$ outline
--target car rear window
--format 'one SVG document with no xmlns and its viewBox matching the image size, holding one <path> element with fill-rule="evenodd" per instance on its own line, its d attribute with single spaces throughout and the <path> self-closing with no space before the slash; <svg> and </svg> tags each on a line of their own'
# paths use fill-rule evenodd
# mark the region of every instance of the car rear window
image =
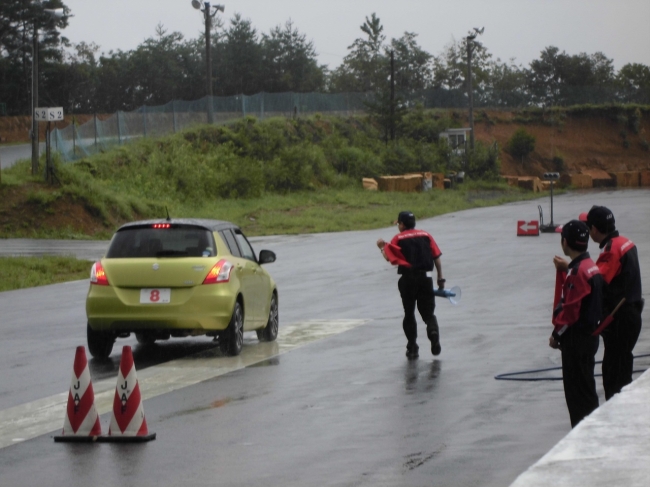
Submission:
<svg viewBox="0 0 650 487">
<path fill-rule="evenodd" d="M 118 231 L 114 236 L 110 244 L 106 257 L 111 258 L 167 257 L 190 257 L 215 256 L 217 249 L 211 232 L 203 228 L 184 225 L 174 225 L 164 228 L 155 228 L 151 225 L 139 227 L 129 227 Z"/>
</svg>

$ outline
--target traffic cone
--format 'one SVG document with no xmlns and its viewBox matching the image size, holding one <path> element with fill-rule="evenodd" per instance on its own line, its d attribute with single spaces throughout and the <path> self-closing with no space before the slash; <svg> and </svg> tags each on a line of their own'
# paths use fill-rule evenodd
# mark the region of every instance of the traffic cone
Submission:
<svg viewBox="0 0 650 487">
<path fill-rule="evenodd" d="M 100 441 L 109 442 L 143 442 L 155 439 L 156 434 L 148 432 L 139 386 L 137 380 L 131 346 L 124 346 L 121 359 L 113 405 L 113 412 L 108 435 L 100 438 Z"/>
<path fill-rule="evenodd" d="M 94 403 L 94 394 L 84 346 L 77 346 L 76 351 L 73 372 L 67 405 L 67 411 L 61 436 L 54 436 L 55 442 L 85 442 L 96 441 L 101 434 L 101 426 L 99 420 L 99 416 Z"/>
</svg>

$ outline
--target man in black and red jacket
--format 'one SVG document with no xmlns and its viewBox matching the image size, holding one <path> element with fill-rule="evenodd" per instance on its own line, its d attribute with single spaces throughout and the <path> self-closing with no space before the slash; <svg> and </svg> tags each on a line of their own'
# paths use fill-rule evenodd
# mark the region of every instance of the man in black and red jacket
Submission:
<svg viewBox="0 0 650 487">
<path fill-rule="evenodd" d="M 594 376 L 595 356 L 599 343 L 599 337 L 592 335 L 602 318 L 602 301 L 604 281 L 599 269 L 587 252 L 589 237 L 589 230 L 586 224 L 577 220 L 572 220 L 562 227 L 561 244 L 564 254 L 572 259 L 568 266 L 564 260 L 556 256 L 554 262 L 558 271 L 566 270 L 566 277 L 563 283 L 561 298 L 553 313 L 552 323 L 555 328 L 549 340 L 549 347 L 561 349 L 564 392 L 572 426 L 576 426 L 580 421 L 598 407 L 599 403 Z"/>
<path fill-rule="evenodd" d="M 437 283 L 439 288 L 444 288 L 445 279 L 443 278 L 441 262 L 440 258 L 442 254 L 431 234 L 424 231 L 415 229 L 415 218 L 412 212 L 404 211 L 399 213 L 397 223 L 400 232 L 388 244 L 382 239 L 377 240 L 377 245 L 385 259 L 394 265 L 398 265 L 398 272 L 401 276 L 398 282 L 398 287 L 401 297 L 405 314 L 403 321 L 403 328 L 407 341 L 407 350 L 406 355 L 409 359 L 418 357 L 417 332 L 417 323 L 415 315 L 416 306 L 427 327 L 427 335 L 431 342 L 431 350 L 433 355 L 439 355 L 441 351 L 438 322 L 434 314 L 435 306 L 435 298 L 431 273 L 435 265 L 437 273 Z"/>
<path fill-rule="evenodd" d="M 593 206 L 587 215 L 587 222 L 592 240 L 600 245 L 601 253 L 596 262 L 605 280 L 604 307 L 605 314 L 610 314 L 624 298 L 623 304 L 616 312 L 611 323 L 601 332 L 605 348 L 602 366 L 603 384 L 607 401 L 626 385 L 632 382 L 633 364 L 633 350 L 639 336 L 642 324 L 641 314 L 643 305 L 640 268 L 637 249 L 633 242 L 620 234 L 616 229 L 614 215 L 608 208 L 601 206 Z"/>
</svg>

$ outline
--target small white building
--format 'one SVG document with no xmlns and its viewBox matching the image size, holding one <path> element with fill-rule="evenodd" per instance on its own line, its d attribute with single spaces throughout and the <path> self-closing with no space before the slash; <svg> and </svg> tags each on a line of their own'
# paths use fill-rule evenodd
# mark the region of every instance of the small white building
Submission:
<svg viewBox="0 0 650 487">
<path fill-rule="evenodd" d="M 450 128 L 439 134 L 439 139 L 445 139 L 450 146 L 456 154 L 460 154 L 465 153 L 468 139 L 471 128 Z"/>
</svg>

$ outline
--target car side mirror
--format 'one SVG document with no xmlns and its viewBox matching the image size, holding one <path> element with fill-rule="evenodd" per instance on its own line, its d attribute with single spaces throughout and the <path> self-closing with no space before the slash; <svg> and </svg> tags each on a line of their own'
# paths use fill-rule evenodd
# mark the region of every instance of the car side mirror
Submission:
<svg viewBox="0 0 650 487">
<path fill-rule="evenodd" d="M 268 250 L 261 250 L 259 254 L 259 264 L 264 264 L 271 263 L 275 262 L 276 258 L 276 254 L 272 251 Z"/>
</svg>

